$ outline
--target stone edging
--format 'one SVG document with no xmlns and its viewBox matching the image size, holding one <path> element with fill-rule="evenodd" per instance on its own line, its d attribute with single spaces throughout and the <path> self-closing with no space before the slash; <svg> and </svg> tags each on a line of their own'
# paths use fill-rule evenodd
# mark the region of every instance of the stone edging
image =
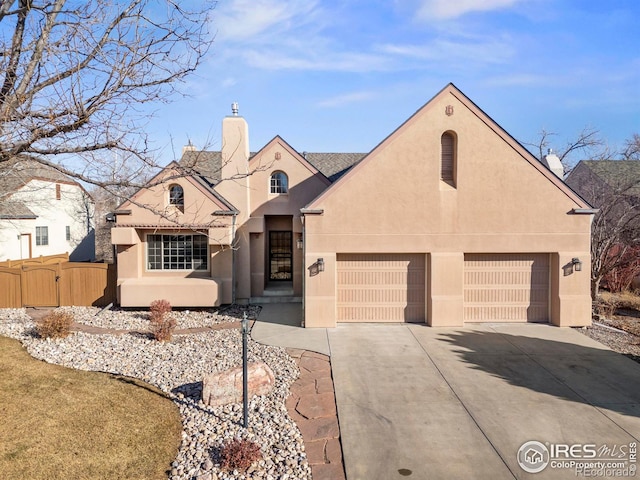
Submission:
<svg viewBox="0 0 640 480">
<path fill-rule="evenodd" d="M 287 353 L 295 359 L 300 371 L 300 377 L 291 385 L 290 394 L 285 403 L 289 414 L 297 425 L 303 436 L 307 458 L 312 470 L 313 480 L 345 480 L 345 473 L 343 465 L 339 426 L 336 407 L 330 360 L 328 356 L 314 352 L 291 348 L 286 348 Z"/>
</svg>

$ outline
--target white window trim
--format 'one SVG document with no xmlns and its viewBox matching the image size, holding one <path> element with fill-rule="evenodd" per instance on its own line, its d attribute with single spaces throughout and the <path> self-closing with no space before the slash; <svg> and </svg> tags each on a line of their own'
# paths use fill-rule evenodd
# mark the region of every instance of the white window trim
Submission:
<svg viewBox="0 0 640 480">
<path fill-rule="evenodd" d="M 48 226 L 44 225 L 46 226 L 36 226 L 35 229 L 35 246 L 49 246 L 49 231 Z M 44 236 L 38 234 L 39 229 L 45 229 L 46 231 L 46 243 L 42 243 L 41 238 Z"/>
<path fill-rule="evenodd" d="M 276 170 L 271 173 L 268 178 L 268 191 L 270 196 L 279 196 L 288 195 L 289 193 L 289 177 L 284 171 L 280 170 Z M 272 192 L 272 186 L 271 182 L 274 175 L 278 174 L 283 174 L 286 180 L 286 192 Z"/>
<path fill-rule="evenodd" d="M 180 211 L 184 211 L 185 201 L 185 190 L 183 186 L 177 183 L 171 183 L 167 191 L 167 205 L 170 207 Z M 182 203 L 172 203 L 171 191 L 173 187 L 179 187 L 182 191 Z"/>
<path fill-rule="evenodd" d="M 210 258 L 211 254 L 209 242 L 207 240 L 207 250 L 206 255 L 207 265 L 205 269 L 163 269 L 165 268 L 155 269 L 149 268 L 149 245 L 148 236 L 153 235 L 167 236 L 176 235 L 201 236 L 206 237 L 206 234 L 196 233 L 145 233 L 145 255 L 144 259 L 145 265 L 145 272 L 154 273 L 188 272 L 205 273 L 209 272 L 211 260 Z"/>
</svg>

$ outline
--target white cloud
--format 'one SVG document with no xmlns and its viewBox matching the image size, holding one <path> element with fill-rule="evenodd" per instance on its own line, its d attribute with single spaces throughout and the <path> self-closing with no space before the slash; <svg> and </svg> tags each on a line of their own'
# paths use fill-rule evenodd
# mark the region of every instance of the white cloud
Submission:
<svg viewBox="0 0 640 480">
<path fill-rule="evenodd" d="M 516 52 L 510 39 L 497 37 L 484 38 L 476 37 L 474 38 L 452 39 L 438 38 L 425 44 L 384 44 L 377 47 L 379 51 L 392 55 L 420 60 L 435 61 L 441 62 L 445 65 L 461 61 L 485 64 L 497 64 L 504 63 L 512 59 Z"/>
<path fill-rule="evenodd" d="M 566 79 L 565 79 L 553 74 L 545 75 L 526 73 L 506 73 L 508 74 L 490 77 L 484 80 L 484 84 L 491 87 L 552 87 L 557 88 L 566 83 Z"/>
<path fill-rule="evenodd" d="M 240 60 L 253 68 L 269 70 L 328 71 L 357 72 L 386 71 L 391 67 L 386 60 L 388 56 L 377 53 L 350 51 L 336 45 L 336 41 L 326 31 L 335 24 L 336 11 L 328 12 L 323 10 L 318 0 L 232 0 L 225 4 L 221 4 L 214 23 L 218 30 L 218 50 L 220 57 L 227 61 Z"/>
<path fill-rule="evenodd" d="M 464 62 L 493 65 L 503 63 L 515 57 L 514 40 L 498 33 L 488 36 L 473 35 L 465 29 L 452 32 L 450 27 L 437 38 L 419 43 L 391 43 L 371 46 L 368 42 L 345 47 L 356 32 L 336 31 L 336 14 L 343 24 L 348 24 L 349 10 L 329 10 L 318 0 L 230 0 L 224 3 L 220 2 L 215 24 L 219 30 L 218 41 L 218 60 L 243 63 L 256 69 L 272 71 L 281 70 L 298 71 L 353 72 L 357 73 L 398 71 L 433 67 L 432 62 L 439 62 L 443 69 L 460 66 Z M 455 4 L 458 12 L 469 11 L 477 3 L 466 0 L 450 0 L 446 3 L 439 0 L 421 0 L 421 10 L 449 15 L 453 10 L 446 5 Z M 482 9 L 497 8 L 501 5 L 510 5 L 520 0 L 484 0 Z"/>
<path fill-rule="evenodd" d="M 226 77 L 228 78 L 223 79 L 221 83 L 221 86 L 224 88 L 228 88 L 236 85 L 238 82 L 235 78 L 231 77 Z"/>
<path fill-rule="evenodd" d="M 470 12 L 479 11 L 488 11 L 502 9 L 511 7 L 526 0 L 421 0 L 417 13 L 418 17 L 424 19 L 450 19 L 462 16 Z"/>
<path fill-rule="evenodd" d="M 317 6 L 317 0 L 232 0 L 227 3 L 220 3 L 214 19 L 214 24 L 218 31 L 220 40 L 232 40 L 236 41 L 249 40 L 259 36 L 272 37 L 285 31 L 296 29 L 308 23 L 312 18 Z"/>
<path fill-rule="evenodd" d="M 322 108 L 331 108 L 341 106 L 348 104 L 363 102 L 371 99 L 375 96 L 373 92 L 367 91 L 362 91 L 358 92 L 354 92 L 336 96 L 320 101 L 317 105 Z"/>
<path fill-rule="evenodd" d="M 385 56 L 364 53 L 334 52 L 325 49 L 319 52 L 301 52 L 271 51 L 265 49 L 261 50 L 250 50 L 240 53 L 250 66 L 266 70 L 295 70 L 318 71 L 353 72 L 387 71 L 391 69 L 391 64 Z"/>
</svg>

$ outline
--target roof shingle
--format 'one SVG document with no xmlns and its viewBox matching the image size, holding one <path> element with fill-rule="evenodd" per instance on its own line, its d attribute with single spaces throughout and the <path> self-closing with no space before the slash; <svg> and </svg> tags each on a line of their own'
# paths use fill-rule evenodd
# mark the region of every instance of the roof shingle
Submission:
<svg viewBox="0 0 640 480">
<path fill-rule="evenodd" d="M 310 153 L 304 152 L 303 157 L 312 165 L 332 182 L 341 177 L 347 170 L 366 156 L 366 153 Z M 181 167 L 199 174 L 205 178 L 208 182 L 215 185 L 221 180 L 221 176 L 222 156 L 220 151 L 185 151 L 179 163 Z M 251 152 L 250 157 L 252 157 L 258 152 Z"/>
</svg>

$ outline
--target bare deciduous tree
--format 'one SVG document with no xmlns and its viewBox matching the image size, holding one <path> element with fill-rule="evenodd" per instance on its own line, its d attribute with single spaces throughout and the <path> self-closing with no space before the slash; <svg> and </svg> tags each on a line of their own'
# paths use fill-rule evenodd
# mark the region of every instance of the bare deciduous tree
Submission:
<svg viewBox="0 0 640 480">
<path fill-rule="evenodd" d="M 565 174 L 569 173 L 575 164 L 573 157 L 576 153 L 580 153 L 588 158 L 595 159 L 595 158 L 602 159 L 610 158 L 612 154 L 606 146 L 606 144 L 600 136 L 599 130 L 591 127 L 585 127 L 577 136 L 574 140 L 568 141 L 559 148 L 553 141 L 557 134 L 544 129 L 540 130 L 538 142 L 525 142 L 524 145 L 532 149 L 541 161 L 551 147 L 554 151 L 563 165 Z"/>
<path fill-rule="evenodd" d="M 206 30 L 215 1 L 187 2 L 172 0 L 0 0 L 0 146 L 0 164 L 20 155 L 28 155 L 76 179 L 103 187 L 129 185 L 144 179 L 156 166 L 144 130 L 149 113 L 144 104 L 167 101 L 176 91 L 176 83 L 195 70 L 212 43 L 214 37 Z M 114 167 L 113 158 L 126 158 L 127 168 L 124 172 Z M 201 5 L 195 10 L 186 9 L 185 4 Z"/>
<path fill-rule="evenodd" d="M 622 152 L 622 158 L 626 160 L 640 160 L 640 134 L 636 133 L 632 135 L 632 137 L 625 142 L 624 148 Z"/>
<path fill-rule="evenodd" d="M 640 198 L 636 197 L 639 181 L 635 180 L 626 185 L 599 190 L 597 198 L 590 200 L 600 209 L 593 219 L 591 247 L 592 263 L 591 270 L 592 298 L 596 299 L 603 279 L 618 269 L 627 268 L 629 261 L 629 254 L 637 251 L 640 241 Z M 640 271 L 633 272 L 629 279 L 629 283 Z"/>
<path fill-rule="evenodd" d="M 630 283 L 636 275 L 640 274 L 640 265 L 635 258 L 640 248 L 640 180 L 638 176 L 639 168 L 632 168 L 627 164 L 611 161 L 603 164 L 607 167 L 598 168 L 596 174 L 590 167 L 577 169 L 567 179 L 567 183 L 592 205 L 598 209 L 592 222 L 591 251 L 592 260 L 591 274 L 592 297 L 596 299 L 603 281 L 608 278 L 617 277 L 619 285 Z M 625 143 L 625 148 L 615 156 L 623 160 L 640 160 L 640 136 L 636 134 Z M 607 160 L 611 158 L 610 152 L 603 144 L 600 150 L 592 150 L 592 160 Z M 621 282 L 621 274 L 626 279 Z"/>
</svg>

